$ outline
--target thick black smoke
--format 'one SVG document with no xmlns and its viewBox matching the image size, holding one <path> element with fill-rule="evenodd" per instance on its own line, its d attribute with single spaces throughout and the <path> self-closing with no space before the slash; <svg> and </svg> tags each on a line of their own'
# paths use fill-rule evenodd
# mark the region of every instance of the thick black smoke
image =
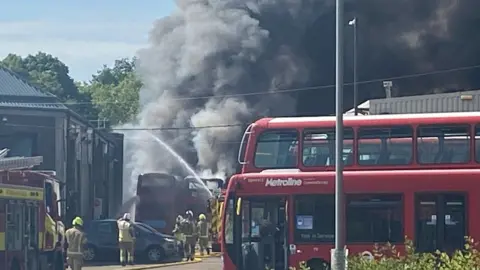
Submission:
<svg viewBox="0 0 480 270">
<path fill-rule="evenodd" d="M 329 114 L 334 111 L 334 88 L 328 88 L 275 94 L 275 90 L 333 84 L 335 73 L 335 0 L 176 0 L 177 8 L 171 15 L 157 21 L 150 33 L 149 46 L 139 52 L 139 72 L 145 85 L 141 92 L 142 111 L 138 117 L 138 127 L 175 127 L 179 129 L 154 132 L 168 143 L 199 170 L 209 170 L 213 173 L 228 173 L 233 171 L 238 139 L 242 131 L 241 127 L 198 129 L 183 129 L 189 127 L 231 124 L 244 124 L 266 115 L 316 115 Z M 480 43 L 479 20 L 480 0 L 357 0 L 347 1 L 345 24 L 355 16 L 358 23 L 359 81 L 479 64 L 480 56 L 475 53 Z M 477 69 L 432 76 L 426 76 L 393 81 L 396 95 L 406 95 L 444 91 L 453 88 L 458 89 L 476 87 L 479 82 Z M 178 163 L 144 132 L 137 132 L 135 136 L 130 165 L 140 171 L 179 170 Z M 362 100 L 383 96 L 382 83 L 361 84 L 359 89 Z M 346 80 L 352 78 L 352 28 L 345 31 L 346 39 Z M 346 87 L 345 104 L 352 104 L 351 88 Z M 262 95 L 227 96 L 252 92 L 267 93 Z"/>
</svg>

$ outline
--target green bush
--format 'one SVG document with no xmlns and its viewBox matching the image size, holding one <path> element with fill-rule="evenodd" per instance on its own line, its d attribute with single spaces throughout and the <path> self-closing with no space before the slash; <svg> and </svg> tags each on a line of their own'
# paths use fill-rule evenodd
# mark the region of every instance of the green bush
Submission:
<svg viewBox="0 0 480 270">
<path fill-rule="evenodd" d="M 477 244 L 472 238 L 466 237 L 463 251 L 459 250 L 450 255 L 446 253 L 438 251 L 434 253 L 417 253 L 411 240 L 405 239 L 405 250 L 402 256 L 395 246 L 390 244 L 380 245 L 374 245 L 372 252 L 375 259 L 371 260 L 360 255 L 351 256 L 348 260 L 348 269 L 351 270 L 438 270 L 480 270 L 480 252 Z M 290 267 L 290 270 L 311 270 L 304 261 L 297 267 Z"/>
<path fill-rule="evenodd" d="M 380 245 L 375 245 L 372 252 L 375 259 L 371 260 L 360 255 L 349 257 L 349 269 L 356 270 L 395 270 L 399 269 L 412 270 L 432 270 L 436 269 L 441 270 L 480 270 L 480 255 L 475 242 L 472 238 L 466 237 L 465 242 L 464 250 L 459 250 L 450 255 L 446 253 L 438 251 L 434 253 L 416 253 L 412 241 L 406 239 L 405 244 L 405 251 L 403 255 L 400 255 L 395 246 L 390 244 Z"/>
</svg>

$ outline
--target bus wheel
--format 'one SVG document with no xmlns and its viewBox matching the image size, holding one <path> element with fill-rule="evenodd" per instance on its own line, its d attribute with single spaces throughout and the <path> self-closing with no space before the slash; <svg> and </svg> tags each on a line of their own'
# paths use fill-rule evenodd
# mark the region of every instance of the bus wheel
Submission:
<svg viewBox="0 0 480 270">
<path fill-rule="evenodd" d="M 310 270 L 330 270 L 330 264 L 322 259 L 316 258 L 308 261 L 307 262 L 307 266 L 308 266 Z"/>
</svg>

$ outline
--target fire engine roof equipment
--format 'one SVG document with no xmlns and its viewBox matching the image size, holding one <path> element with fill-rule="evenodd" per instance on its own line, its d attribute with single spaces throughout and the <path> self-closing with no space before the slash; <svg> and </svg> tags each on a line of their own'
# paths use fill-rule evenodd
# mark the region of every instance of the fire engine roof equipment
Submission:
<svg viewBox="0 0 480 270">
<path fill-rule="evenodd" d="M 43 156 L 37 156 L 33 157 L 16 157 L 0 158 L 0 170 L 18 170 L 32 168 L 32 167 L 40 165 L 43 161 Z"/>
</svg>

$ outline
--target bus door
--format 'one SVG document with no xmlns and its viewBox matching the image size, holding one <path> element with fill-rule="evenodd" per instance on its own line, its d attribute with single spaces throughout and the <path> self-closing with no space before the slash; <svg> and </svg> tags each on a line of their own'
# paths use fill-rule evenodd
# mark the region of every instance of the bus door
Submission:
<svg viewBox="0 0 480 270">
<path fill-rule="evenodd" d="M 466 196 L 463 194 L 454 194 L 450 193 L 440 194 L 430 194 L 417 194 L 416 198 L 415 213 L 415 220 L 416 224 L 415 237 L 417 250 L 421 252 L 432 252 L 439 250 L 446 252 L 451 253 L 458 249 L 462 249 L 465 242 L 464 236 L 467 235 L 466 226 L 466 206 L 465 208 Z"/>
<path fill-rule="evenodd" d="M 241 233 L 241 269 L 244 270 L 261 270 L 268 269 L 283 270 L 288 269 L 287 255 L 288 240 L 287 242 L 288 228 L 286 221 L 286 197 L 247 197 L 241 199 L 241 225 L 238 229 Z"/>
</svg>

